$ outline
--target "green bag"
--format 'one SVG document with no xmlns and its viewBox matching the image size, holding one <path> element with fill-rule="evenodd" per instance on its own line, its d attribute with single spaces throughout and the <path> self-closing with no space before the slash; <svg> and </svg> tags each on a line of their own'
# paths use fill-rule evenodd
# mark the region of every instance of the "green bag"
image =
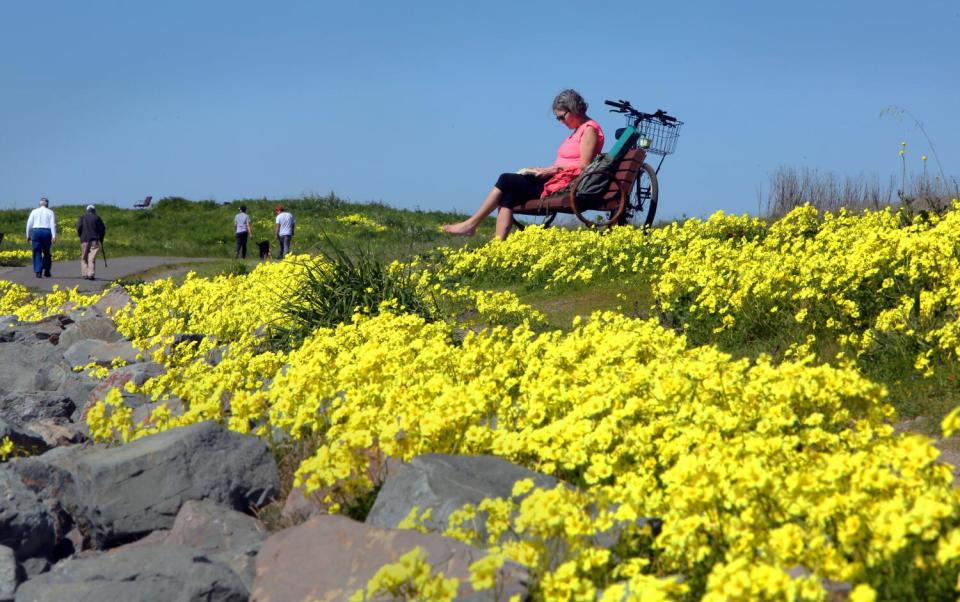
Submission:
<svg viewBox="0 0 960 602">
<path fill-rule="evenodd" d="M 600 201 L 606 193 L 613 178 L 617 162 L 612 155 L 601 153 L 582 171 L 576 186 L 576 193 L 578 201 L 588 202 Z"/>
<path fill-rule="evenodd" d="M 576 194 L 578 199 L 588 203 L 600 201 L 606 193 L 612 180 L 615 176 L 616 169 L 626 152 L 632 147 L 639 135 L 636 129 L 632 127 L 627 127 L 609 153 L 601 153 L 584 169 L 576 185 Z"/>
</svg>

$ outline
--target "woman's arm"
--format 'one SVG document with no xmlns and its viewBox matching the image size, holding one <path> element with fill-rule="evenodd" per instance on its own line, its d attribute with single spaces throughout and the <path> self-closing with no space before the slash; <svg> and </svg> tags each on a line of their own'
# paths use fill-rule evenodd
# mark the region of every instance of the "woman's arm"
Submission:
<svg viewBox="0 0 960 602">
<path fill-rule="evenodd" d="M 595 128 L 591 127 L 586 127 L 583 133 L 580 143 L 580 163 L 579 167 L 582 169 L 589 165 L 600 151 L 599 137 Z"/>
<path fill-rule="evenodd" d="M 531 174 L 537 177 L 549 177 L 559 172 L 562 168 L 553 164 L 552 166 L 546 167 L 531 168 Z"/>
</svg>

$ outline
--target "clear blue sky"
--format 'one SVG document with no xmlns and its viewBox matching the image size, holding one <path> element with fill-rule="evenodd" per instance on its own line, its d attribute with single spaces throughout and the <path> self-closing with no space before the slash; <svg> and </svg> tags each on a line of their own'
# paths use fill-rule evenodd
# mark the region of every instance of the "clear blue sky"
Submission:
<svg viewBox="0 0 960 602">
<path fill-rule="evenodd" d="M 567 132 L 551 117 L 550 102 L 565 86 L 581 90 L 609 138 L 623 120 L 603 109 L 604 98 L 626 98 L 644 110 L 666 109 L 686 122 L 675 154 L 667 158 L 661 173 L 661 217 L 708 214 L 716 210 L 757 212 L 758 194 L 778 166 L 809 167 L 886 178 L 899 171 L 897 152 L 901 140 L 908 141 L 912 169 L 920 171 L 919 155 L 930 151 L 913 122 L 878 116 L 889 104 L 907 109 L 923 122 L 949 175 L 960 176 L 960 1 L 818 0 L 785 3 L 758 0 L 651 2 L 319 2 L 105 2 L 0 2 L 0 207 L 28 207 L 45 195 L 54 204 L 97 202 L 128 206 L 147 195 L 216 199 L 295 197 L 332 191 L 355 202 L 378 200 L 404 208 L 473 210 L 501 172 L 550 163 Z"/>
</svg>

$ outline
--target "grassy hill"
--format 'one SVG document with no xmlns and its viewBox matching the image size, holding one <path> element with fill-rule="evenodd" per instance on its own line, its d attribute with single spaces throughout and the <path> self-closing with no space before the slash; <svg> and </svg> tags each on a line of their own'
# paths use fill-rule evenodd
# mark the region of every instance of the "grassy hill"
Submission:
<svg viewBox="0 0 960 602">
<path fill-rule="evenodd" d="M 360 245 L 383 258 L 397 258 L 419 253 L 439 245 L 456 246 L 478 243 L 489 239 L 493 231 L 492 221 L 484 225 L 473 241 L 446 235 L 439 230 L 440 225 L 463 218 L 454 214 L 444 212 L 396 209 L 380 203 L 350 203 L 331 194 L 326 196 L 308 196 L 297 199 L 241 199 L 226 203 L 210 201 L 192 201 L 177 197 L 164 198 L 148 209 L 138 210 L 98 204 L 97 211 L 107 225 L 106 249 L 110 256 L 146 255 L 232 258 L 234 250 L 233 217 L 244 203 L 254 223 L 248 254 L 256 257 L 256 241 L 269 240 L 274 254 L 276 250 L 273 221 L 275 205 L 281 204 L 296 216 L 297 228 L 293 243 L 294 252 L 307 252 L 319 249 L 327 237 L 337 245 L 349 247 Z M 51 206 L 57 215 L 60 237 L 57 246 L 71 257 L 79 256 L 79 243 L 74 227 L 85 206 Z M 0 231 L 6 234 L 0 250 L 30 249 L 23 236 L 24 228 L 30 209 L 0 210 Z"/>
</svg>

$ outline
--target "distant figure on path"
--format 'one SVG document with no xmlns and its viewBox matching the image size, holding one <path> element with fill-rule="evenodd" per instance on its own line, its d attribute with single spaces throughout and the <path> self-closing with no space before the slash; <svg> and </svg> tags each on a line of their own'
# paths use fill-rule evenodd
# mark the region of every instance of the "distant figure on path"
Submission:
<svg viewBox="0 0 960 602">
<path fill-rule="evenodd" d="M 285 210 L 282 205 L 278 205 L 275 209 L 276 217 L 276 234 L 279 244 L 279 252 L 278 259 L 283 259 L 290 251 L 291 240 L 294 234 L 295 228 L 295 221 L 293 215 Z"/>
<path fill-rule="evenodd" d="M 251 221 L 247 213 L 247 208 L 244 204 L 239 207 L 240 212 L 234 217 L 235 228 L 236 244 L 235 257 L 245 259 L 247 252 L 247 245 L 248 239 L 252 232 Z"/>
<path fill-rule="evenodd" d="M 505 173 L 501 175 L 476 212 L 466 220 L 458 223 L 442 225 L 443 231 L 453 235 L 473 236 L 478 226 L 493 210 L 498 208 L 495 233 L 498 238 L 505 239 L 512 226 L 513 208 L 531 199 L 543 198 L 566 188 L 597 155 L 603 147 L 604 137 L 601 126 L 587 115 L 588 104 L 579 93 L 570 88 L 559 93 L 553 101 L 552 108 L 555 119 L 572 132 L 559 147 L 555 163 L 546 167 L 525 168 L 516 173 Z"/>
<path fill-rule="evenodd" d="M 96 213 L 95 206 L 91 204 L 86 206 L 86 212 L 77 219 L 76 228 L 81 244 L 81 273 L 83 278 L 95 281 L 95 259 L 102 246 L 106 230 L 104 222 Z"/>
<path fill-rule="evenodd" d="M 56 241 L 56 218 L 54 212 L 48 208 L 49 200 L 44 197 L 40 199 L 39 206 L 30 213 L 26 225 L 26 241 L 32 244 L 33 271 L 38 279 L 42 276 L 51 277 L 51 268 L 52 262 L 51 247 Z"/>
</svg>

